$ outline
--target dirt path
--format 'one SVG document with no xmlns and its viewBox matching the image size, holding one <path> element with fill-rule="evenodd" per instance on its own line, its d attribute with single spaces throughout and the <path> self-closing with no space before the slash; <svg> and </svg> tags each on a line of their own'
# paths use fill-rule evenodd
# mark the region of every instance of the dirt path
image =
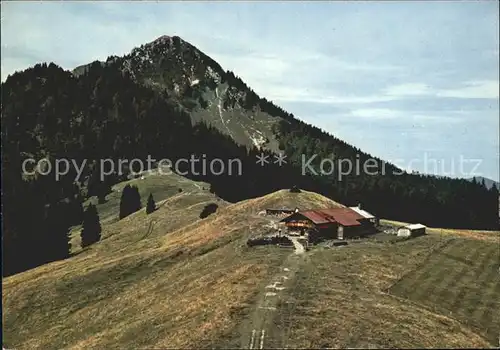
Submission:
<svg viewBox="0 0 500 350">
<path fill-rule="evenodd" d="M 289 308 L 287 302 L 283 296 L 283 291 L 287 289 L 293 288 L 296 273 L 307 260 L 307 255 L 304 248 L 300 242 L 295 238 L 290 237 L 295 247 L 295 252 L 289 255 L 278 271 L 269 282 L 261 291 L 257 302 L 249 320 L 242 325 L 241 332 L 240 347 L 247 349 L 279 348 L 284 346 L 287 331 L 277 332 L 275 322 L 279 312 L 283 315 L 287 311 L 279 309 Z"/>
<path fill-rule="evenodd" d="M 303 254 L 305 251 L 305 249 L 303 245 L 298 241 L 297 237 L 287 236 L 292 242 L 295 248 L 295 253 L 298 254 Z"/>
</svg>

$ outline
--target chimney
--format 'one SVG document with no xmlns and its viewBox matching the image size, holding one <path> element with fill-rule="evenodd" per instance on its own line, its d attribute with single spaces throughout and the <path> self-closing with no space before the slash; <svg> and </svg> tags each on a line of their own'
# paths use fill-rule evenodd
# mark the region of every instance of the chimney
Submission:
<svg viewBox="0 0 500 350">
<path fill-rule="evenodd" d="M 296 207 L 294 212 L 296 213 L 299 212 L 299 208 Z"/>
<path fill-rule="evenodd" d="M 358 203 L 357 208 L 358 206 L 358 210 L 359 208 L 361 211 L 362 207 L 361 203 Z"/>
</svg>

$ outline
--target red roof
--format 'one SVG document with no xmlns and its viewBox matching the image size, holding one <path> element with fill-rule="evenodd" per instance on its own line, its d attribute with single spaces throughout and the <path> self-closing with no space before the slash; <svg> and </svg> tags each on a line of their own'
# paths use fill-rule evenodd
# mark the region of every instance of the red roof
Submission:
<svg viewBox="0 0 500 350">
<path fill-rule="evenodd" d="M 353 210 L 349 208 L 332 208 L 330 209 L 320 209 L 304 211 L 300 211 L 297 213 L 306 217 L 316 224 L 334 223 L 338 223 L 344 226 L 357 226 L 361 225 L 358 221 L 359 219 L 363 219 L 365 218 Z"/>
</svg>

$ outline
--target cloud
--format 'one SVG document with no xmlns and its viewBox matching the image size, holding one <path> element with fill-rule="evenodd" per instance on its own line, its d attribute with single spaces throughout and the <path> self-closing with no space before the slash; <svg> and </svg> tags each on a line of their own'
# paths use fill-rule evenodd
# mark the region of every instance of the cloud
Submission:
<svg viewBox="0 0 500 350">
<path fill-rule="evenodd" d="M 498 100 L 499 96 L 499 85 L 498 81 L 482 81 L 478 82 L 464 82 L 461 87 L 454 89 L 441 89 L 433 88 L 426 84 L 422 83 L 412 83 L 393 85 L 379 90 L 372 94 L 367 95 L 359 94 L 340 94 L 324 89 L 309 89 L 302 87 L 290 85 L 284 86 L 280 84 L 272 85 L 262 86 L 262 91 L 273 100 L 283 102 L 303 102 L 323 104 L 352 104 L 356 105 L 373 104 L 389 102 L 415 101 L 414 97 L 440 99 L 438 98 L 461 99 L 475 99 Z M 283 69 L 278 75 L 282 74 Z"/>
<path fill-rule="evenodd" d="M 390 96 L 374 95 L 353 95 L 332 94 L 327 91 L 315 89 L 310 89 L 304 88 L 275 85 L 273 86 L 263 87 L 264 96 L 269 96 L 271 100 L 282 102 L 302 102 L 333 105 L 346 104 L 368 104 L 378 102 L 382 102 L 394 100 L 394 98 Z"/>
<path fill-rule="evenodd" d="M 426 84 L 422 83 L 410 83 L 391 86 L 385 90 L 385 93 L 390 96 L 404 97 L 409 96 L 420 96 L 443 97 L 448 97 L 462 99 L 499 99 L 499 82 L 492 80 L 486 80 L 484 81 L 471 81 L 463 82 L 459 88 L 455 88 L 443 89 L 433 88 Z"/>
<path fill-rule="evenodd" d="M 419 111 L 418 112 L 401 109 L 373 108 L 362 108 L 348 111 L 346 117 L 351 118 L 359 118 L 363 121 L 378 122 L 385 122 L 389 121 L 393 126 L 395 122 L 402 126 L 409 125 L 413 128 L 417 127 L 421 128 L 434 125 L 466 123 L 467 118 L 471 115 L 460 110 L 454 111 L 448 111 L 445 113 L 439 114 L 432 114 Z"/>
<path fill-rule="evenodd" d="M 479 81 L 465 82 L 461 88 L 438 91 L 436 95 L 442 97 L 448 97 L 470 99 L 476 98 L 477 99 L 499 99 L 499 87 L 500 89 L 499 81 L 489 80 L 491 81 Z"/>
<path fill-rule="evenodd" d="M 401 97 L 406 96 L 416 96 L 429 95 L 431 94 L 431 90 L 427 84 L 421 83 L 408 83 L 404 84 L 394 85 L 385 89 L 385 93 L 390 96 L 397 96 Z"/>
<path fill-rule="evenodd" d="M 398 117 L 400 115 L 397 111 L 389 109 L 379 109 L 373 108 L 375 109 L 357 109 L 350 111 L 350 116 L 364 118 L 386 119 L 390 119 Z"/>
</svg>

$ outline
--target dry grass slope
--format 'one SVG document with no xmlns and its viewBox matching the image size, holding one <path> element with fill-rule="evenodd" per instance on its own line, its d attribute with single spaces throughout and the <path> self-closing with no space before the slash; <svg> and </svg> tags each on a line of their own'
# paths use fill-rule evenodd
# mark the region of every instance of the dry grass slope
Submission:
<svg viewBox="0 0 500 350">
<path fill-rule="evenodd" d="M 283 189 L 264 196 L 243 201 L 237 203 L 232 206 L 234 210 L 240 211 L 244 211 L 255 214 L 267 208 L 289 208 L 293 209 L 297 207 L 302 210 L 317 208 L 340 207 L 345 207 L 345 206 L 321 195 L 313 192 L 301 190 L 299 193 L 294 193 L 287 190 Z"/>
<path fill-rule="evenodd" d="M 428 307 L 432 310 L 444 314 L 448 314 L 470 326 L 494 344 L 498 341 L 500 326 L 500 254 L 498 246 L 482 240 L 468 240 L 461 239 L 452 241 L 447 246 L 433 254 L 421 267 L 406 275 L 390 289 L 391 293 L 415 301 Z"/>
<path fill-rule="evenodd" d="M 273 345 L 278 347 L 315 348 L 323 347 L 400 348 L 491 347 L 493 339 L 486 339 L 485 333 L 469 327 L 443 312 L 436 311 L 421 304 L 387 294 L 386 289 L 423 263 L 427 266 L 424 271 L 430 271 L 438 267 L 427 260 L 429 253 L 440 249 L 453 238 L 434 236 L 426 236 L 393 244 L 358 244 L 333 250 L 323 249 L 313 251 L 310 256 L 311 263 L 300 271 L 296 285 L 290 292 L 287 304 L 283 304 L 276 318 L 277 334 L 288 334 L 282 340 L 277 336 L 278 341 Z M 486 297 L 484 303 L 493 308 L 490 312 L 500 314 L 500 307 L 493 302 L 495 278 L 487 273 L 482 276 L 490 282 L 484 282 L 489 288 L 483 291 L 471 285 L 473 281 L 464 279 L 453 293 L 464 295 L 460 290 L 466 288 L 472 306 L 472 292 L 479 292 L 476 298 Z M 419 295 L 429 303 L 441 303 L 446 297 L 441 288 L 439 297 L 429 298 L 428 285 L 422 285 L 426 280 L 413 279 L 410 275 L 407 289 Z M 492 334 L 500 329 L 496 323 L 489 326 Z M 498 322 L 498 317 L 490 315 L 489 319 Z M 430 284 L 440 272 L 431 275 Z M 462 240 L 462 244 L 466 246 L 470 241 Z M 430 259 L 434 259 L 434 252 Z"/>
<path fill-rule="evenodd" d="M 218 347 L 237 344 L 235 335 L 247 321 L 262 290 L 290 255 L 290 251 L 271 246 L 248 249 L 245 243 L 248 237 L 270 230 L 268 219 L 256 214 L 268 207 L 309 208 L 342 205 L 312 192 L 291 193 L 286 190 L 233 204 L 222 201 L 197 184 L 176 176 L 164 177 L 153 175 L 143 180 L 134 180 L 143 196 L 154 191 L 159 209 L 147 216 L 144 209 L 119 221 L 115 219 L 118 203 L 113 195 L 99 209 L 104 222 L 102 241 L 81 251 L 76 227 L 73 239 L 75 256 L 67 260 L 48 264 L 3 280 L 3 321 L 4 347 L 21 349 L 86 348 L 189 348 Z M 433 275 L 425 269 L 412 279 L 409 274 L 420 264 L 438 259 L 429 257 L 429 252 L 452 240 L 453 236 L 430 235 L 394 244 L 360 244 L 337 249 L 316 249 L 308 253 L 288 293 L 289 303 L 283 302 L 277 317 L 275 331 L 268 336 L 278 346 L 300 347 L 341 346 L 377 346 L 384 347 L 451 346 L 460 347 L 489 345 L 480 332 L 425 306 L 384 292 L 395 283 L 390 292 L 411 291 L 405 284 L 415 279 L 429 289 L 438 274 L 446 274 L 445 281 L 455 270 L 452 264 Z M 489 270 L 479 276 L 487 296 L 480 308 L 457 312 L 465 318 L 478 320 L 477 328 L 489 320 L 497 327 L 498 303 L 492 302 L 499 287 L 492 282 Z M 467 275 L 457 285 L 455 300 L 469 297 L 482 289 L 469 289 L 473 275 Z M 212 202 L 219 204 L 217 212 L 204 219 L 198 219 L 203 206 Z M 480 267 L 493 250 L 478 249 L 478 254 L 463 259 L 477 259 Z M 447 297 L 442 287 L 440 293 L 428 302 L 440 302 Z M 418 301 L 420 297 L 405 296 Z"/>
<path fill-rule="evenodd" d="M 209 346 L 224 338 L 245 312 L 245 305 L 250 305 L 259 287 L 263 285 L 289 252 L 273 247 L 265 247 L 256 251 L 247 251 L 246 238 L 265 229 L 266 219 L 250 215 L 280 198 L 289 198 L 290 204 L 315 205 L 322 201 L 327 205 L 328 201 L 315 194 L 293 194 L 286 191 L 236 204 L 229 204 L 200 189 L 199 185 L 185 183 L 180 187 L 176 177 L 159 179 L 152 177 L 136 181 L 142 194 L 155 189 L 155 181 L 158 187 L 171 189 L 163 192 L 167 198 L 157 203 L 160 209 L 147 216 L 144 209 L 119 221 L 109 220 L 103 224 L 103 237 L 100 243 L 82 251 L 79 247 L 78 229 L 75 229 L 73 241 L 75 256 L 65 261 L 55 262 L 8 278 L 3 281 L 4 323 L 4 337 L 6 346 L 20 348 L 38 348 L 139 347 L 192 347 Z M 198 216 L 204 205 L 215 201 L 219 206 L 218 212 L 202 220 Z M 107 218 L 115 216 L 109 208 L 101 207 L 101 214 Z M 183 186 L 182 193 L 173 190 Z M 115 199 L 110 197 L 107 204 Z"/>
</svg>

